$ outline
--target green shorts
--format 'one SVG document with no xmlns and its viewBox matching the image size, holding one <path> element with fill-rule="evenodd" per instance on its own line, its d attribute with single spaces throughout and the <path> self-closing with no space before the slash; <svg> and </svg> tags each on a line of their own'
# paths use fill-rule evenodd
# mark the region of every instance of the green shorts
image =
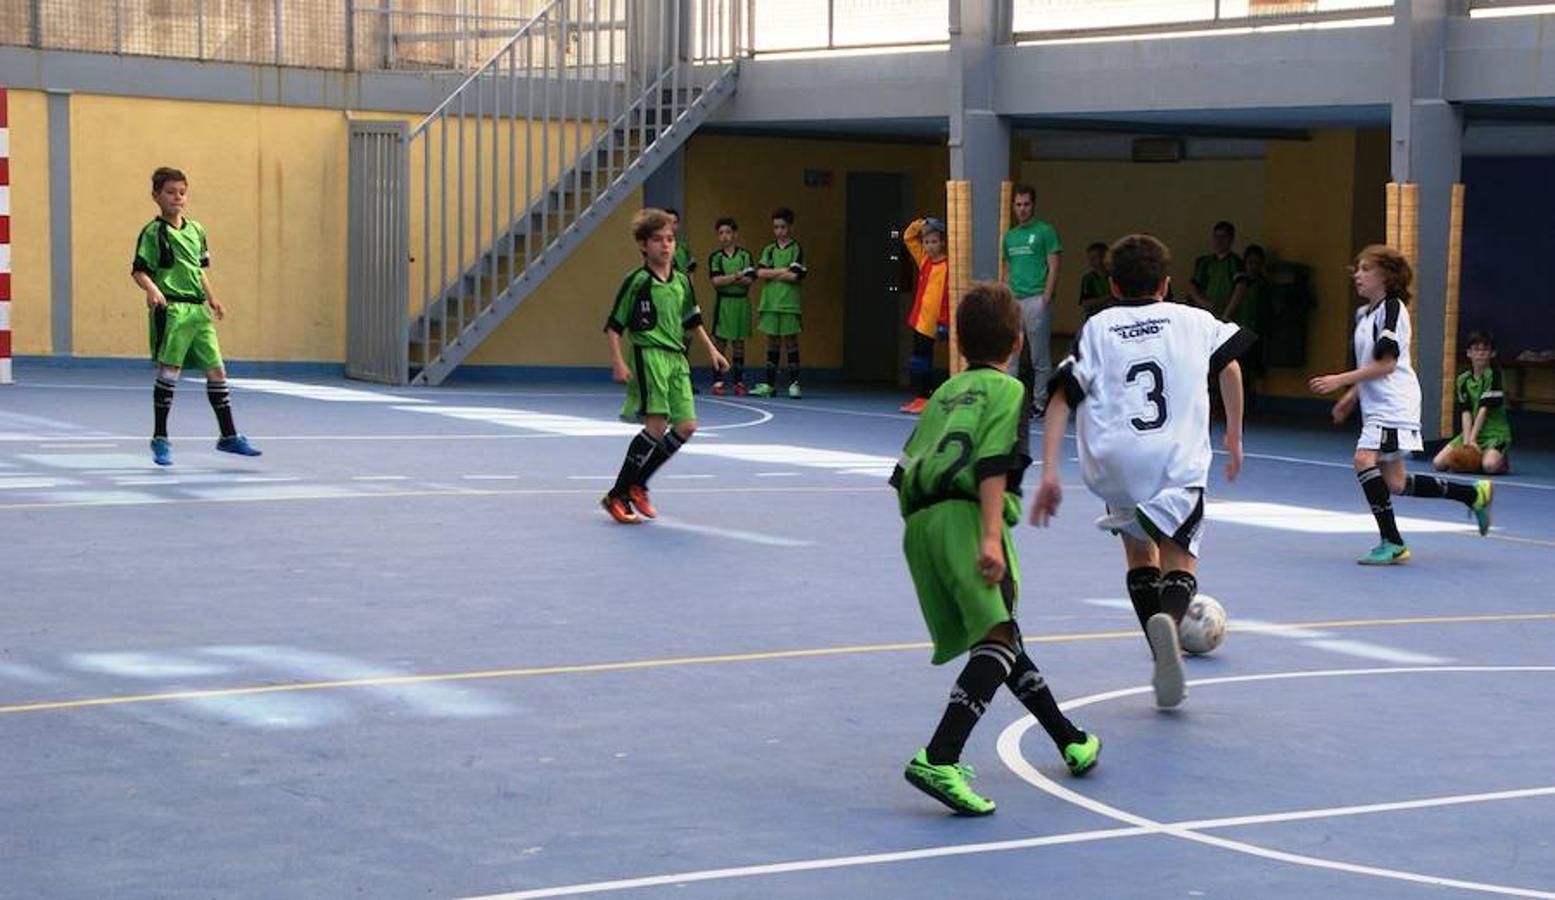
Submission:
<svg viewBox="0 0 1555 900">
<path fill-rule="evenodd" d="M 907 519 L 903 547 L 924 619 L 934 645 L 932 661 L 937 666 L 964 654 L 994 626 L 1012 619 L 1018 600 L 1020 576 L 1009 527 L 1002 527 L 1007 573 L 1003 583 L 989 585 L 978 570 L 977 560 L 981 541 L 981 515 L 978 503 L 966 500 L 947 500 L 916 512 Z"/>
<path fill-rule="evenodd" d="M 167 306 L 152 310 L 149 319 L 149 341 L 152 358 L 164 366 L 205 370 L 224 366 L 210 309 L 204 304 L 169 302 Z"/>
<path fill-rule="evenodd" d="M 764 334 L 772 336 L 784 336 L 797 335 L 801 333 L 801 313 L 785 312 L 761 311 L 760 316 L 759 328 Z"/>
<path fill-rule="evenodd" d="M 715 306 L 712 332 L 714 337 L 723 340 L 744 340 L 752 334 L 750 302 L 748 296 L 718 296 L 715 300 Z"/>
<path fill-rule="evenodd" d="M 628 347 L 627 361 L 631 374 L 620 415 L 625 420 L 639 420 L 648 416 L 666 416 L 672 424 L 696 419 L 692 393 L 689 361 L 683 352 L 656 348 Z"/>
</svg>

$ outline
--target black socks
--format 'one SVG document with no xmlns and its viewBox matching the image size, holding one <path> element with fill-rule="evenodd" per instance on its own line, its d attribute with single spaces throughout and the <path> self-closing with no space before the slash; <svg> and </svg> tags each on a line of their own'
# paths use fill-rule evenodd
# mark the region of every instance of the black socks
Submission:
<svg viewBox="0 0 1555 900">
<path fill-rule="evenodd" d="M 1376 521 L 1382 540 L 1401 546 L 1404 542 L 1397 528 L 1389 489 L 1379 468 L 1373 466 L 1357 473 L 1358 480 Z"/>
</svg>

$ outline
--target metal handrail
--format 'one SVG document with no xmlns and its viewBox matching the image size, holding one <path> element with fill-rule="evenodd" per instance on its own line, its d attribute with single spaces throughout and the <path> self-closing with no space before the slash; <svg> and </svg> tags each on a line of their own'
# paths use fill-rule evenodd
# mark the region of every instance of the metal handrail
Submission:
<svg viewBox="0 0 1555 900">
<path fill-rule="evenodd" d="M 1022 44 L 1085 38 L 1147 36 L 1182 32 L 1213 31 L 1254 28 L 1271 28 L 1284 26 L 1369 19 L 1392 14 L 1395 2 L 1377 3 L 1369 6 L 1337 10 L 1225 16 L 1221 14 L 1221 2 L 1215 0 L 1212 15 L 1207 18 L 1164 20 L 1105 26 L 1016 30 L 1012 36 L 1013 43 Z"/>
</svg>

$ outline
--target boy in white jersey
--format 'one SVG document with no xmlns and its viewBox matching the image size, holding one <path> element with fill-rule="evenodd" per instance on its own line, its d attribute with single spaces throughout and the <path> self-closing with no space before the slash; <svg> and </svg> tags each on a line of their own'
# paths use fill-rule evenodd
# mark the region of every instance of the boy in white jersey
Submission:
<svg viewBox="0 0 1555 900">
<path fill-rule="evenodd" d="M 1454 500 L 1464 503 L 1475 517 L 1481 536 L 1488 532 L 1491 520 L 1492 484 L 1486 479 L 1471 485 L 1425 475 L 1405 474 L 1403 454 L 1423 449 L 1420 433 L 1421 390 L 1410 363 L 1411 325 L 1406 303 L 1410 297 L 1413 270 L 1399 251 L 1381 244 L 1366 246 L 1356 257 L 1353 280 L 1363 304 L 1357 313 L 1353 340 L 1356 368 L 1343 372 L 1311 378 L 1309 388 L 1318 395 L 1346 390 L 1333 409 L 1333 422 L 1342 423 L 1360 403 L 1363 429 L 1353 458 L 1357 476 L 1380 532 L 1380 543 L 1356 561 L 1363 565 L 1391 565 L 1407 561 L 1411 556 L 1397 528 L 1390 494 Z"/>
<path fill-rule="evenodd" d="M 1107 504 L 1107 514 L 1096 524 L 1121 537 L 1128 567 L 1127 584 L 1131 600 L 1155 658 L 1153 684 L 1158 707 L 1178 706 L 1186 694 L 1177 627 L 1197 590 L 1196 571 L 1205 489 L 1212 460 L 1209 433 L 1209 376 L 1217 373 L 1226 411 L 1227 478 L 1234 480 L 1242 464 L 1242 392 L 1237 357 L 1251 345 L 1254 335 L 1199 308 L 1167 302 L 1169 250 L 1149 234 L 1123 237 L 1110 248 L 1109 286 L 1116 300 L 1087 319 L 1076 336 L 1072 354 L 1060 364 L 1049 388 L 1043 439 L 1044 465 L 1041 483 L 1031 511 L 1032 522 L 1042 528 L 1056 514 L 1062 500 L 1060 450 L 1071 407 L 1076 408 L 1079 457 L 1086 486 Z"/>
</svg>

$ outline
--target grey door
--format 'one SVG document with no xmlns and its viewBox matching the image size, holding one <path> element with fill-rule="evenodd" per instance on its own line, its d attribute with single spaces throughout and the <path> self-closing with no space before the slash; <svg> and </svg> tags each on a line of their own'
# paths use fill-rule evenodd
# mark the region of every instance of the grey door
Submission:
<svg viewBox="0 0 1555 900">
<path fill-rule="evenodd" d="M 903 228 L 910 217 L 911 180 L 902 173 L 852 172 L 847 177 L 846 259 L 847 263 L 844 321 L 844 377 L 850 382 L 898 385 L 905 377 L 902 360 L 906 329 L 903 320 L 913 287 L 909 280 L 902 287 L 907 299 L 889 289 L 893 279 L 902 280 L 889 256 L 890 230 Z"/>
<path fill-rule="evenodd" d="M 349 136 L 349 171 L 347 341 L 346 373 L 349 378 L 403 385 L 408 379 L 408 229 L 405 124 L 398 122 L 351 122 Z"/>
</svg>

